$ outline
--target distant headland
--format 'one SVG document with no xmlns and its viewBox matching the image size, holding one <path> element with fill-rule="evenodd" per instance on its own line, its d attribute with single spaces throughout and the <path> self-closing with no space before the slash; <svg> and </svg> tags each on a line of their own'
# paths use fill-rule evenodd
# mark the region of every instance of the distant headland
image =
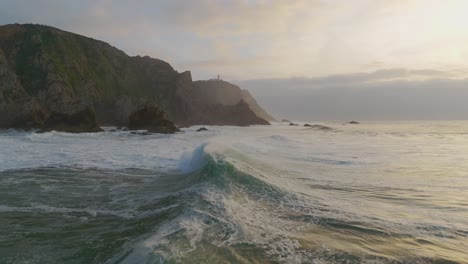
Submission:
<svg viewBox="0 0 468 264">
<path fill-rule="evenodd" d="M 100 126 L 132 127 L 132 129 L 146 129 L 161 133 L 172 133 L 178 131 L 177 127 L 196 125 L 232 125 L 236 126 L 267 125 L 275 119 L 261 108 L 248 91 L 220 79 L 192 82 L 191 71 L 179 73 L 167 62 L 145 56 L 128 56 L 122 51 L 104 42 L 47 26 L 28 24 L 0 25 L 0 128 L 53 130 L 71 132 L 94 132 L 101 131 Z"/>
</svg>

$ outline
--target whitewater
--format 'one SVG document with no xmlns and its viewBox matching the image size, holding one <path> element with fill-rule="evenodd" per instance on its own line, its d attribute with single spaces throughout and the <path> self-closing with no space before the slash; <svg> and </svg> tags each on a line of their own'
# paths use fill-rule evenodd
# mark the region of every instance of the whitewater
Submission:
<svg viewBox="0 0 468 264">
<path fill-rule="evenodd" d="M 285 123 L 275 123 L 271 126 L 234 127 L 228 126 L 207 126 L 208 131 L 197 132 L 198 127 L 183 128 L 183 133 L 143 135 L 107 128 L 101 133 L 70 134 L 57 132 L 39 133 L 8 130 L 0 131 L 0 263 L 468 263 L 468 121 L 408 121 L 404 122 L 370 122 L 357 125 L 338 123 L 314 123 L 314 127 L 290 126 Z"/>
</svg>

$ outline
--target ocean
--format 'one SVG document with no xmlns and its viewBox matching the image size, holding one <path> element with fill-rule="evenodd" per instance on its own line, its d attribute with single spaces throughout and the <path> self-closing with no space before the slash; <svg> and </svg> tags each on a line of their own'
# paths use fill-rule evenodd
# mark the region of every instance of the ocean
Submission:
<svg viewBox="0 0 468 264">
<path fill-rule="evenodd" d="M 0 263 L 468 263 L 468 121 L 407 121 L 403 122 L 373 122 L 356 125 L 337 123 L 324 123 L 310 128 L 277 123 L 270 126 L 234 127 L 208 126 L 209 131 L 195 132 L 198 127 L 184 128 L 184 132 L 171 135 L 136 135 L 126 131 L 116 131 L 106 128 L 106 132 L 92 134 L 44 133 L 20 132 L 9 130 L 0 132 Z"/>
</svg>

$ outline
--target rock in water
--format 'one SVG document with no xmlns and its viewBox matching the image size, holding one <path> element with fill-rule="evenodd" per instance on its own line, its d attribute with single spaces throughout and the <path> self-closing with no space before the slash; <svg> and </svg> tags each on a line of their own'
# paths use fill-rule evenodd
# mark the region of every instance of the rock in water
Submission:
<svg viewBox="0 0 468 264">
<path fill-rule="evenodd" d="M 148 132 L 168 134 L 173 133 L 180 131 L 173 123 L 165 118 L 165 114 L 155 103 L 147 102 L 142 105 L 135 111 L 130 114 L 129 119 L 129 123 L 128 128 L 131 130 L 147 130 Z"/>
<path fill-rule="evenodd" d="M 307 123 L 303 125 L 305 126 L 303 127 L 311 127 L 313 126 Z"/>
<path fill-rule="evenodd" d="M 57 131 L 73 133 L 100 132 L 104 131 L 99 127 L 99 126 L 96 120 L 96 116 L 94 111 L 91 107 L 84 105 L 75 106 L 61 112 L 55 111 L 50 114 L 48 119 L 47 119 L 41 132 L 52 131 Z"/>
<path fill-rule="evenodd" d="M 289 123 L 289 126 L 298 126 L 298 124 L 292 123 L 293 122 Z"/>
<path fill-rule="evenodd" d="M 355 121 L 352 121 L 348 122 L 348 124 L 361 124 L 359 122 Z"/>
<path fill-rule="evenodd" d="M 204 127 L 202 127 L 196 130 L 198 132 L 204 131 L 208 131 L 208 129 Z"/>
<path fill-rule="evenodd" d="M 332 128 L 327 126 L 316 124 L 312 125 L 307 126 L 311 129 L 325 131 L 331 131 L 334 129 Z"/>
</svg>

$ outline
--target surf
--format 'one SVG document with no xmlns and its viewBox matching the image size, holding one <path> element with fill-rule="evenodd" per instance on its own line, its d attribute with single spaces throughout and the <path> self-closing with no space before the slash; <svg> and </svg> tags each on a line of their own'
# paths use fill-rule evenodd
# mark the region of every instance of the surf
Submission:
<svg viewBox="0 0 468 264">
<path fill-rule="evenodd" d="M 463 187 L 465 182 L 464 173 L 468 168 L 459 165 L 457 170 L 450 170 L 457 161 L 430 155 L 434 149 L 443 154 L 465 159 L 463 145 L 467 138 L 462 134 L 446 134 L 447 127 L 434 139 L 432 126 L 427 133 L 407 133 L 405 148 L 401 147 L 402 136 L 391 133 L 408 130 L 405 126 L 388 130 L 385 126 L 365 125 L 342 129 L 338 132 L 326 132 L 283 126 L 239 128 L 227 127 L 208 127 L 210 133 L 198 133 L 195 128 L 187 129 L 185 133 L 167 136 L 152 135 L 142 136 L 121 132 L 104 132 L 97 135 L 71 135 L 64 133 L 21 133 L 9 131 L 1 135 L 0 184 L 0 225 L 11 226 L 11 232 L 0 233 L 0 248 L 10 248 L 0 252 L 7 262 L 34 259 L 41 263 L 49 260 L 110 263 L 189 263 L 207 261 L 222 263 L 304 263 L 320 261 L 324 263 L 394 263 L 417 262 L 422 263 L 463 262 L 467 230 Z M 18 239 L 28 244 L 28 251 L 20 244 L 13 246 Z M 48 160 L 41 159 L 41 154 L 49 153 Z M 420 163 L 419 155 L 431 163 Z M 431 144 L 421 144 L 431 137 Z M 37 243 L 44 243 L 48 247 L 39 247 Z M 339 124 L 329 125 L 335 129 Z"/>
</svg>

